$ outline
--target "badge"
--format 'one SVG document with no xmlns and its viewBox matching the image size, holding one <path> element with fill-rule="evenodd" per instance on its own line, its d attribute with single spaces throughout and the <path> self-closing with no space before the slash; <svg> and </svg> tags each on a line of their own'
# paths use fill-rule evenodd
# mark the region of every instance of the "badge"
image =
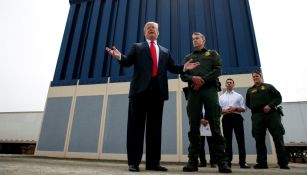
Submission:
<svg viewBox="0 0 307 175">
<path fill-rule="evenodd" d="M 262 89 L 260 90 L 266 90 L 266 87 L 262 85 L 260 88 Z"/>
<path fill-rule="evenodd" d="M 203 54 L 207 57 L 211 55 L 209 51 L 207 51 Z"/>
</svg>

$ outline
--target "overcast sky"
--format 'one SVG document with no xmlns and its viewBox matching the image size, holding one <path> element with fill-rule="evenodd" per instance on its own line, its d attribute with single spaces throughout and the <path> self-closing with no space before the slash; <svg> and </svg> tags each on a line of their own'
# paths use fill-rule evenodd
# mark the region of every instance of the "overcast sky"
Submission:
<svg viewBox="0 0 307 175">
<path fill-rule="evenodd" d="M 68 13 L 69 7 L 69 0 L 0 0 L 0 67 L 0 112 L 31 111 L 42 111 L 43 112 L 50 82 L 52 81 Z M 293 101 L 307 101 L 307 53 L 306 55 L 307 45 L 307 25 L 306 21 L 307 13 L 307 0 L 249 0 L 256 36 L 259 54 L 265 81 L 274 85 L 282 94 L 284 102 Z"/>
</svg>

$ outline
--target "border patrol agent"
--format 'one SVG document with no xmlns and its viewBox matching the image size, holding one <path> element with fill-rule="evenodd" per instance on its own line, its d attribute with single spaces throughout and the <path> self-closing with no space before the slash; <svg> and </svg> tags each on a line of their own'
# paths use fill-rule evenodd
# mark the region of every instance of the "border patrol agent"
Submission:
<svg viewBox="0 0 307 175">
<path fill-rule="evenodd" d="M 282 97 L 279 91 L 275 89 L 275 87 L 270 84 L 263 83 L 262 76 L 259 71 L 254 71 L 252 74 L 254 85 L 247 90 L 246 99 L 246 106 L 251 109 L 252 113 L 252 134 L 255 139 L 256 143 L 257 159 L 257 164 L 253 167 L 256 169 L 268 169 L 267 160 L 267 151 L 265 143 L 266 129 L 268 129 L 273 138 L 274 143 L 275 145 L 278 162 L 280 169 L 290 169 L 288 166 L 288 159 L 286 150 L 284 144 L 283 136 L 285 132 L 284 128 L 281 122 L 281 116 L 276 107 L 282 102 Z"/>
<path fill-rule="evenodd" d="M 192 62 L 199 62 L 200 64 L 197 68 L 188 71 L 181 75 L 181 79 L 185 82 L 188 82 L 188 97 L 187 112 L 189 120 L 190 129 L 188 135 L 190 143 L 188 150 L 189 151 L 188 156 L 189 160 L 187 164 L 183 167 L 183 171 L 188 172 L 198 171 L 198 157 L 199 157 L 201 141 L 200 140 L 200 124 L 203 106 L 205 109 L 205 119 L 209 121 L 212 134 L 212 150 L 210 150 L 217 159 L 218 168 L 220 173 L 232 173 L 231 168 L 227 165 L 228 160 L 227 155 L 225 152 L 225 141 L 221 133 L 220 125 L 221 109 L 219 105 L 217 91 L 218 78 L 221 74 L 221 69 L 222 67 L 220 55 L 216 51 L 204 49 L 205 39 L 204 35 L 198 32 L 194 32 L 192 36 L 193 45 L 195 50 L 185 57 L 185 63 L 192 58 Z"/>
</svg>

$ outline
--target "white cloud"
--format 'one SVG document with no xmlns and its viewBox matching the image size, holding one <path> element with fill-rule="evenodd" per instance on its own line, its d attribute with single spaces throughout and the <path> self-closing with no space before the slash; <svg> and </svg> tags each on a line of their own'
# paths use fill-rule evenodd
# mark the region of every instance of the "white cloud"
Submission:
<svg viewBox="0 0 307 175">
<path fill-rule="evenodd" d="M 265 81 L 274 85 L 277 89 L 281 91 L 283 97 L 283 101 L 307 101 L 307 83 L 305 82 L 307 75 L 307 57 L 305 53 L 307 37 L 306 33 L 307 29 L 307 24 L 304 19 L 307 15 L 307 1 L 303 0 L 292 0 L 290 4 L 288 0 L 249 0 L 253 19 L 259 53 Z"/>
<path fill-rule="evenodd" d="M 0 19 L 1 23 L 0 34 L 0 46 L 1 50 L 0 55 L 0 68 L 1 72 L 0 77 L 1 86 L 0 97 L 0 111 L 43 111 L 50 82 L 52 80 L 65 26 L 69 8 L 69 1 L 57 0 L 50 1 L 44 0 L 29 0 L 25 1 L 15 0 L 8 1 L 0 1 Z"/>
</svg>

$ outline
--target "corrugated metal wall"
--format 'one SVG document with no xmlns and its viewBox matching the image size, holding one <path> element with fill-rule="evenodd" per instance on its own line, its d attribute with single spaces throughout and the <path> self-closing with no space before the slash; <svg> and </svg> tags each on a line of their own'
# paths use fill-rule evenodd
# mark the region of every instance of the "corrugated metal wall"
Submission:
<svg viewBox="0 0 307 175">
<path fill-rule="evenodd" d="M 132 73 L 133 68 L 122 68 L 115 59 L 111 58 L 105 51 L 105 47 L 114 45 L 125 54 L 134 42 L 144 42 L 143 29 L 144 24 L 148 21 L 155 21 L 159 23 L 160 27 L 160 35 L 158 41 L 160 44 L 170 49 L 175 60 L 178 64 L 181 63 L 184 56 L 193 50 L 191 39 L 192 32 L 197 31 L 204 33 L 207 38 L 206 48 L 217 50 L 221 55 L 223 59 L 223 70 L 224 74 L 234 74 L 247 73 L 254 69 L 259 68 L 260 64 L 248 0 L 70 0 L 71 5 L 54 76 L 51 86 L 74 85 L 79 79 L 79 84 L 105 83 L 110 76 L 110 82 L 129 81 Z M 173 74 L 168 77 L 178 77 Z"/>
<path fill-rule="evenodd" d="M 283 108 L 284 116 L 282 119 L 286 133 L 284 137 L 286 145 L 288 143 L 302 143 L 307 144 L 307 127 L 306 129 L 307 123 L 307 119 L 305 111 L 307 107 L 307 101 L 304 101 L 300 102 L 286 102 L 282 103 Z"/>
</svg>

